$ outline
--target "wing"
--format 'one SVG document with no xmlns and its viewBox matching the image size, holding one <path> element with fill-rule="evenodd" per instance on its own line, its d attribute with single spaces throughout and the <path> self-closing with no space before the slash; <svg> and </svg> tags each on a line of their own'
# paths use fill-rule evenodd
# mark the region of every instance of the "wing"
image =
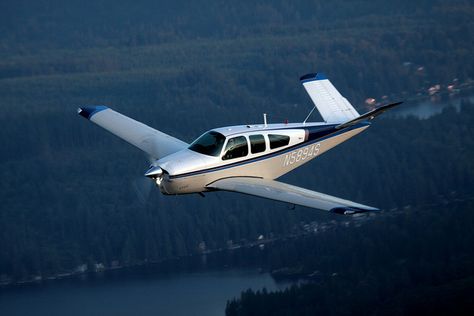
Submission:
<svg viewBox="0 0 474 316">
<path fill-rule="evenodd" d="M 308 74 L 301 77 L 300 80 L 322 117 L 326 123 L 343 123 L 356 118 L 360 115 L 358 113 L 354 108 L 338 91 L 328 79 L 321 72 L 316 74 Z"/>
<path fill-rule="evenodd" d="M 178 151 L 187 147 L 188 144 L 178 139 L 161 132 L 135 120 L 121 114 L 105 106 L 86 106 L 78 109 L 78 114 L 97 124 L 120 138 L 137 147 L 155 159 L 158 159 Z"/>
<path fill-rule="evenodd" d="M 209 188 L 242 193 L 261 197 L 284 202 L 332 212 L 340 214 L 351 214 L 372 211 L 378 211 L 379 209 L 317 192 L 272 180 L 248 177 L 232 177 L 218 180 L 208 185 Z"/>
</svg>

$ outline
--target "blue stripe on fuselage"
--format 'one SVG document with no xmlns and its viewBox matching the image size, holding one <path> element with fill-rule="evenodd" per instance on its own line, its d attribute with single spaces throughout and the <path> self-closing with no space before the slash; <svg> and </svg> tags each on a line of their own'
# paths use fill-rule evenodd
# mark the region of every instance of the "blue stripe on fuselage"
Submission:
<svg viewBox="0 0 474 316">
<path fill-rule="evenodd" d="M 313 143 L 317 142 L 336 136 L 354 129 L 360 128 L 364 126 L 369 126 L 371 122 L 362 122 L 345 129 L 338 129 L 334 128 L 338 125 L 326 126 L 315 126 L 303 128 L 309 133 L 307 139 L 303 142 L 290 147 L 285 148 L 281 150 L 261 156 L 241 161 L 220 166 L 186 173 L 175 175 L 170 175 L 168 179 L 173 179 L 196 175 L 209 172 L 213 172 L 239 166 L 246 164 L 255 162 L 281 155 L 299 148 L 307 146 Z"/>
</svg>

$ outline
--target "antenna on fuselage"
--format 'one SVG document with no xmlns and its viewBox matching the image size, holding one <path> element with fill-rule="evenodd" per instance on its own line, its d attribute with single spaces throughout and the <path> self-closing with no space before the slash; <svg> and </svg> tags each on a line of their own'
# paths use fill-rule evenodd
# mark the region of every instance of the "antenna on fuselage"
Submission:
<svg viewBox="0 0 474 316">
<path fill-rule="evenodd" d="M 263 113 L 264 123 L 264 127 L 267 127 L 267 114 L 265 113 Z"/>
</svg>

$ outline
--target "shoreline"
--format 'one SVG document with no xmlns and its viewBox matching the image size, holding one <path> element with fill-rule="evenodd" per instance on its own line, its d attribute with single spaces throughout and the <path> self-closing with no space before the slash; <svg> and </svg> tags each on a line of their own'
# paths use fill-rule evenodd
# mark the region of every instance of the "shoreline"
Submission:
<svg viewBox="0 0 474 316">
<path fill-rule="evenodd" d="M 347 227 L 352 220 L 354 225 L 360 225 L 374 217 L 384 214 L 384 216 L 394 216 L 409 209 L 419 209 L 437 207 L 445 207 L 451 204 L 467 202 L 474 200 L 474 196 L 451 196 L 449 197 L 442 197 L 439 201 L 414 207 L 410 205 L 398 208 L 383 210 L 377 214 L 373 213 L 354 215 L 350 218 L 330 219 L 320 222 L 301 223 L 299 231 L 278 237 L 259 239 L 247 243 L 243 245 L 235 245 L 225 248 L 219 248 L 177 257 L 172 257 L 157 261 L 145 260 L 132 264 L 109 267 L 104 266 L 99 270 L 88 270 L 81 272 L 77 271 L 58 273 L 54 275 L 40 278 L 34 277 L 30 279 L 26 280 L 6 282 L 0 283 L 0 290 L 4 290 L 37 284 L 39 285 L 60 280 L 71 279 L 83 276 L 94 276 L 113 271 L 137 268 L 138 267 L 152 266 L 189 258 L 194 258 L 238 250 L 249 249 L 257 247 L 261 249 L 276 242 L 294 239 L 302 238 L 309 235 L 315 235 L 339 227 Z M 299 282 L 312 279 L 312 275 L 302 271 L 297 271 L 287 267 L 283 267 L 273 271 L 267 270 L 275 280 L 290 280 Z M 266 271 L 260 267 L 255 267 L 262 272 Z"/>
<path fill-rule="evenodd" d="M 108 265 L 98 262 L 91 264 L 82 264 L 69 271 L 65 270 L 49 275 L 30 275 L 27 279 L 19 280 L 14 280 L 11 276 L 5 275 L 0 280 L 0 289 L 32 284 L 40 284 L 52 281 L 78 277 L 84 275 L 95 275 L 110 271 L 126 269 L 149 265 L 156 265 L 178 260 L 223 252 L 262 246 L 290 238 L 298 238 L 312 232 L 305 229 L 314 229 L 313 223 L 303 223 L 309 228 L 300 227 L 298 232 L 276 237 L 261 239 L 239 243 L 220 248 L 194 252 L 186 255 L 175 257 L 169 257 L 158 260 L 148 260 L 146 259 L 129 264 L 122 265 L 118 263 L 114 264 L 113 261 Z M 435 95 L 439 100 L 435 103 L 432 101 L 434 107 L 438 103 L 455 102 L 460 103 L 465 99 L 472 99 L 472 89 L 474 86 L 468 85 L 454 96 L 448 96 L 446 91 L 441 91 Z M 407 99 L 406 102 L 416 101 L 416 105 L 430 100 L 433 96 L 425 96 Z M 332 227 L 331 220 L 318 223 L 322 226 Z"/>
</svg>

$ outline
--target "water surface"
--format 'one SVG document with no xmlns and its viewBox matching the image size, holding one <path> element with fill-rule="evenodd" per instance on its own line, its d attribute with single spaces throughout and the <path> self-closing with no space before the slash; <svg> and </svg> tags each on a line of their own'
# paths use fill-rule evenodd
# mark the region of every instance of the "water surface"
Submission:
<svg viewBox="0 0 474 316">
<path fill-rule="evenodd" d="M 227 300 L 239 296 L 241 291 L 251 288 L 255 290 L 265 288 L 272 290 L 285 287 L 285 284 L 277 284 L 268 273 L 260 273 L 255 269 L 220 269 L 208 271 L 163 273 L 152 270 L 148 267 L 108 272 L 101 275 L 91 275 L 82 278 L 78 277 L 67 279 L 0 290 L 0 315 L 47 315 L 51 316 L 58 315 L 117 315 L 224 315 L 225 307 Z"/>
</svg>

